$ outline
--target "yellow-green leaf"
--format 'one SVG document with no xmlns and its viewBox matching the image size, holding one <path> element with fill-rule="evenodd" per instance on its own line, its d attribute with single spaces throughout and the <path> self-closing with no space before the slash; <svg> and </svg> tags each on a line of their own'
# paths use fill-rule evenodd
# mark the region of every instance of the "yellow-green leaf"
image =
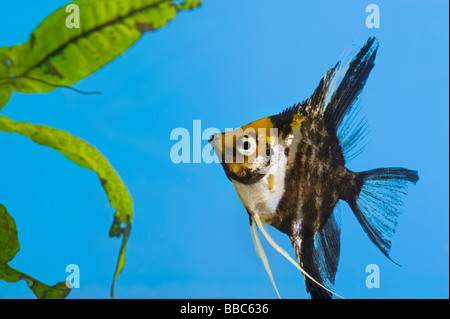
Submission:
<svg viewBox="0 0 450 319">
<path fill-rule="evenodd" d="M 137 41 L 145 32 L 156 30 L 164 26 L 175 17 L 179 11 L 193 9 L 201 5 L 201 0 L 188 0 L 178 4 L 173 0 L 80 0 L 71 2 L 79 6 L 80 28 L 67 28 L 66 21 L 70 14 L 66 12 L 66 6 L 57 10 L 45 19 L 32 33 L 28 42 L 21 45 L 0 48 L 0 108 L 5 104 L 12 90 L 25 93 L 48 92 L 59 86 L 70 86 L 91 74 L 120 55 Z"/>
<path fill-rule="evenodd" d="M 11 89 L 8 87 L 2 88 L 2 84 L 0 79 L 0 110 L 1 110 L 3 106 L 7 103 L 10 97 L 11 93 Z"/>
<path fill-rule="evenodd" d="M 106 193 L 112 207 L 116 209 L 109 235 L 112 237 L 118 237 L 122 236 L 122 243 L 119 254 L 119 257 L 111 289 L 111 296 L 114 297 L 114 285 L 117 277 L 123 268 L 125 263 L 125 252 L 133 218 L 133 202 L 127 188 L 119 176 L 108 161 L 98 150 L 81 139 L 72 135 L 68 132 L 41 125 L 35 125 L 25 122 L 16 122 L 4 116 L 0 116 L 0 130 L 9 133 L 18 133 L 26 136 L 36 143 L 50 147 L 60 152 L 72 161 L 83 167 L 95 171 Z"/>
<path fill-rule="evenodd" d="M 32 277 L 7 265 L 0 265 L 0 279 L 1 279 L 9 283 L 15 283 L 21 280 L 24 280 L 32 291 L 35 296 L 40 299 L 63 299 L 67 297 L 70 293 L 71 289 L 67 287 L 66 282 L 59 282 L 52 286 L 47 285 Z"/>
<path fill-rule="evenodd" d="M 65 282 L 59 282 L 53 286 L 49 286 L 24 273 L 17 270 L 6 264 L 13 259 L 19 250 L 20 247 L 16 225 L 14 220 L 10 215 L 4 206 L 0 203 L 0 279 L 1 279 L 9 283 L 15 283 L 21 280 L 24 280 L 37 298 L 42 299 L 63 299 L 67 297 L 71 290 L 67 286 Z"/>
<path fill-rule="evenodd" d="M 5 264 L 12 260 L 19 250 L 20 248 L 16 226 L 14 219 L 9 215 L 5 207 L 0 203 L 0 265 Z"/>
</svg>

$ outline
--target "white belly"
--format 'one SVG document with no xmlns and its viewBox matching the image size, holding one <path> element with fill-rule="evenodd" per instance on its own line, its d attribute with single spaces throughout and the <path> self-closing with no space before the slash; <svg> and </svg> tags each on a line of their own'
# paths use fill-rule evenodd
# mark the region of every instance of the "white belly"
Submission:
<svg viewBox="0 0 450 319">
<path fill-rule="evenodd" d="M 254 184 L 243 184 L 236 181 L 233 181 L 237 194 L 246 208 L 251 213 L 257 213 L 263 221 L 272 219 L 273 216 L 276 212 L 276 208 L 284 193 L 285 175 L 287 159 L 284 151 L 285 149 L 280 143 L 273 148 L 273 154 L 271 158 L 271 163 L 268 169 L 264 173 L 263 171 L 264 177 Z"/>
</svg>

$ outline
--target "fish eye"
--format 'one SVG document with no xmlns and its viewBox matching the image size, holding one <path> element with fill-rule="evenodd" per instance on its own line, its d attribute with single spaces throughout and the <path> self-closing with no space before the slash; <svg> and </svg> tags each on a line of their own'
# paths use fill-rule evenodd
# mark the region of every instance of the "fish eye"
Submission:
<svg viewBox="0 0 450 319">
<path fill-rule="evenodd" d="M 256 151 L 256 141 L 252 136 L 248 135 L 244 135 L 240 137 L 239 137 L 236 144 L 236 147 L 240 154 L 248 156 L 249 155 L 250 155 Z"/>
</svg>

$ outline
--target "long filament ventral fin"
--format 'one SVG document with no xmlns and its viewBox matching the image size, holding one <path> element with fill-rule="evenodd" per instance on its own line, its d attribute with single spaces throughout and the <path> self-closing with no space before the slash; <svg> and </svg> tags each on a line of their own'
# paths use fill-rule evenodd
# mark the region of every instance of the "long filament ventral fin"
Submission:
<svg viewBox="0 0 450 319">
<path fill-rule="evenodd" d="M 287 259 L 289 261 L 307 277 L 319 286 L 324 289 L 342 299 L 346 299 L 345 298 L 332 291 L 318 282 L 304 270 L 300 267 L 300 265 L 291 258 L 287 252 L 283 249 L 276 243 L 274 241 L 268 234 L 266 231 L 258 214 L 253 214 L 253 217 L 258 227 L 259 228 L 266 239 L 271 245 L 271 246 Z"/>
<path fill-rule="evenodd" d="M 279 298 L 280 299 L 282 298 L 281 297 L 278 290 L 274 280 L 273 275 L 270 268 L 268 260 L 260 241 L 258 237 L 256 226 L 256 225 L 253 219 L 251 225 L 251 232 L 253 241 L 258 255 L 261 259 L 265 268 L 267 273 L 269 276 L 273 286 Z"/>
</svg>

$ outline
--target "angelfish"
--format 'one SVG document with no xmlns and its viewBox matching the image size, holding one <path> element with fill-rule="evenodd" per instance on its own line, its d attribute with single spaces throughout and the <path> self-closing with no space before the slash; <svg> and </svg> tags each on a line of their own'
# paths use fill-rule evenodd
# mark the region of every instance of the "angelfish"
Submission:
<svg viewBox="0 0 450 319">
<path fill-rule="evenodd" d="M 356 120 L 359 106 L 356 102 L 374 65 L 378 44 L 375 38 L 369 38 L 367 42 L 347 65 L 344 71 L 340 61 L 327 72 L 310 98 L 287 109 L 279 114 L 260 119 L 233 131 L 220 134 L 214 134 L 210 140 L 227 176 L 232 183 L 249 216 L 252 236 L 258 253 L 262 260 L 276 291 L 279 296 L 267 258 L 259 240 L 257 226 L 272 246 L 282 254 L 302 272 L 306 289 L 312 298 L 331 298 L 336 294 L 333 290 L 340 254 L 340 225 L 335 208 L 340 199 L 348 204 L 362 227 L 372 241 L 388 259 L 392 240 L 407 187 L 419 180 L 418 172 L 399 167 L 389 168 L 379 168 L 361 172 L 354 172 L 345 167 L 346 163 L 361 151 L 357 146 L 366 133 L 366 120 Z M 297 261 L 273 241 L 264 228 L 263 223 L 270 225 L 289 236 Z"/>
</svg>

